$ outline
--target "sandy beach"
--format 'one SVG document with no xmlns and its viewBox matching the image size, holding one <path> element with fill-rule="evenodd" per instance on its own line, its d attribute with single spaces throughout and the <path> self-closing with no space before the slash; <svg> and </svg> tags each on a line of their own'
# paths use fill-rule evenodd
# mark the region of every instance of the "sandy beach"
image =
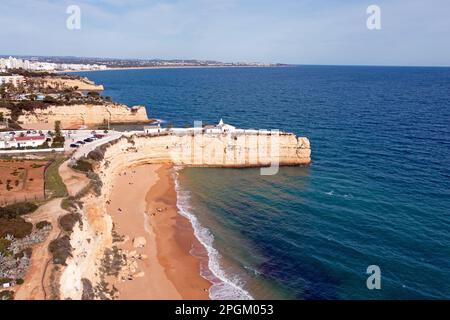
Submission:
<svg viewBox="0 0 450 320">
<path fill-rule="evenodd" d="M 190 254 L 191 249 L 201 246 L 195 237 L 190 222 L 179 214 L 176 205 L 176 194 L 171 174 L 172 167 L 168 165 L 143 165 L 125 169 L 116 174 L 108 203 L 107 209 L 113 220 L 114 231 L 123 238 L 113 244 L 127 257 L 127 262 L 117 277 L 109 277 L 108 282 L 118 289 L 120 299 L 209 299 L 208 291 L 211 285 L 209 281 L 200 276 L 200 258 Z"/>
</svg>

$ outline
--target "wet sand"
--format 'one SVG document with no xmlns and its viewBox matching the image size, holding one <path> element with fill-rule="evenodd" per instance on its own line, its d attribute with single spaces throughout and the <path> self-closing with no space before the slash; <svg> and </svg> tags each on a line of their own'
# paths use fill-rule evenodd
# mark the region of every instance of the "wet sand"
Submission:
<svg viewBox="0 0 450 320">
<path fill-rule="evenodd" d="M 116 175 L 109 202 L 108 211 L 113 219 L 115 232 L 125 237 L 122 242 L 113 243 L 127 255 L 127 265 L 118 277 L 107 279 L 119 290 L 119 299 L 209 299 L 208 293 L 211 283 L 200 276 L 200 258 L 190 255 L 191 248 L 200 246 L 194 235 L 192 227 L 187 219 L 179 215 L 176 205 L 176 194 L 171 174 L 171 165 L 144 165 L 137 167 L 127 168 Z M 137 239 L 144 242 L 145 246 L 136 246 Z"/>
</svg>

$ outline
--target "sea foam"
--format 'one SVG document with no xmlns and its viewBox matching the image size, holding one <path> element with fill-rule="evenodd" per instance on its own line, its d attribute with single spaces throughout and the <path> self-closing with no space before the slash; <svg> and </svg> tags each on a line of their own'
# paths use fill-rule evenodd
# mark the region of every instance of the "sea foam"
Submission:
<svg viewBox="0 0 450 320">
<path fill-rule="evenodd" d="M 208 229 L 203 226 L 192 212 L 193 211 L 189 204 L 189 191 L 183 190 L 180 185 L 178 179 L 178 172 L 179 168 L 175 168 L 174 174 L 175 188 L 177 195 L 177 206 L 180 214 L 189 220 L 194 230 L 194 233 L 196 237 L 206 250 L 208 255 L 208 265 L 209 271 L 215 276 L 213 277 L 209 276 L 201 271 L 203 277 L 212 282 L 212 285 L 209 291 L 210 298 L 214 300 L 249 300 L 253 299 L 250 293 L 243 288 L 242 280 L 237 276 L 228 275 L 220 265 L 220 253 L 213 247 L 214 237 Z"/>
</svg>

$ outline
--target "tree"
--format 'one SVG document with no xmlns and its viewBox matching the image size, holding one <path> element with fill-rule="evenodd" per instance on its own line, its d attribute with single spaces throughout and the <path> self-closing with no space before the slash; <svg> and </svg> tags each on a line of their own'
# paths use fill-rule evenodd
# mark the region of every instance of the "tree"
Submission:
<svg viewBox="0 0 450 320">
<path fill-rule="evenodd" d="M 58 119 L 55 123 L 54 137 L 53 138 L 52 147 L 56 148 L 65 146 L 64 145 L 65 139 L 62 134 L 61 129 L 61 123 Z"/>
<path fill-rule="evenodd" d="M 62 136 L 61 129 L 61 123 L 58 119 L 56 122 L 55 120 L 55 126 L 54 124 L 55 132 L 55 137 Z"/>
<path fill-rule="evenodd" d="M 3 85 L 0 85 L 0 96 L 1 98 L 5 98 L 6 97 L 7 89 L 5 84 L 1 84 Z"/>
</svg>

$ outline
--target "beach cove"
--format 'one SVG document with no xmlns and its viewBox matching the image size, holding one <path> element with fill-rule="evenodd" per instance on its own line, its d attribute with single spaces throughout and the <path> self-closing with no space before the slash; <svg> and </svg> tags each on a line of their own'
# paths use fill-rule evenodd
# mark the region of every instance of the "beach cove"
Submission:
<svg viewBox="0 0 450 320">
<path fill-rule="evenodd" d="M 179 215 L 176 205 L 176 194 L 170 165 L 155 165 L 150 164 L 126 168 L 116 174 L 108 202 L 107 211 L 111 215 L 114 226 L 114 232 L 123 237 L 117 246 L 123 252 L 127 255 L 127 265 L 118 277 L 112 278 L 108 281 L 119 290 L 119 299 L 208 299 L 208 289 L 212 284 L 200 276 L 200 257 L 196 257 L 190 254 L 191 248 L 195 247 L 201 250 L 200 245 L 194 235 L 192 227 L 187 219 Z"/>
</svg>

